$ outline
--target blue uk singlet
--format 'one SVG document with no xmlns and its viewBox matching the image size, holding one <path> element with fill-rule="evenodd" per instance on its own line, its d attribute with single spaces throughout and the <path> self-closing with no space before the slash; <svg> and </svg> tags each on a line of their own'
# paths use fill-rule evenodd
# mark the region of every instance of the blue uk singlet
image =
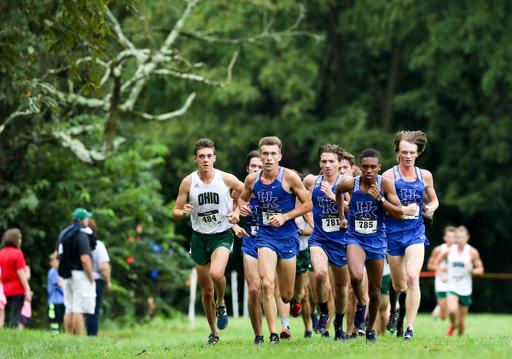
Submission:
<svg viewBox="0 0 512 359">
<path fill-rule="evenodd" d="M 261 219 L 260 225 L 256 236 L 257 240 L 260 237 L 270 239 L 283 239 L 298 236 L 298 230 L 294 219 L 286 221 L 281 227 L 275 228 L 268 224 L 271 218 L 275 215 L 287 213 L 291 211 L 295 208 L 295 195 L 287 192 L 283 188 L 282 183 L 284 179 L 285 167 L 279 167 L 278 177 L 270 184 L 263 184 L 260 179 L 263 169 L 257 173 L 255 182 L 253 187 L 253 191 L 260 207 Z"/>
<path fill-rule="evenodd" d="M 256 247 L 255 238 L 258 231 L 261 218 L 259 206 L 259 203 L 253 194 L 249 201 L 249 206 L 251 213 L 246 219 L 246 223 L 245 230 L 249 236 L 243 238 L 242 251 L 252 257 L 257 258 L 257 254 Z"/>
<path fill-rule="evenodd" d="M 415 215 L 409 216 L 404 215 L 404 220 L 401 222 L 390 216 L 386 216 L 386 233 L 392 233 L 406 231 L 416 229 L 424 226 L 422 215 L 423 198 L 423 194 L 426 188 L 421 171 L 418 167 L 415 167 L 417 178 L 414 182 L 406 182 L 402 177 L 399 171 L 399 166 L 397 165 L 393 167 L 396 192 L 402 206 L 407 206 L 408 204 L 415 203 L 418 205 L 418 210 Z"/>
<path fill-rule="evenodd" d="M 321 184 L 323 180 L 323 175 L 319 175 L 315 182 L 312 194 L 313 209 L 314 229 L 310 237 L 310 240 L 330 240 L 344 244 L 344 239 L 345 231 L 340 230 L 339 225 L 339 217 L 338 208 L 335 202 L 325 196 L 325 195 L 321 190 Z M 332 189 L 334 192 L 338 183 L 340 182 L 343 176 L 339 175 Z"/>
</svg>

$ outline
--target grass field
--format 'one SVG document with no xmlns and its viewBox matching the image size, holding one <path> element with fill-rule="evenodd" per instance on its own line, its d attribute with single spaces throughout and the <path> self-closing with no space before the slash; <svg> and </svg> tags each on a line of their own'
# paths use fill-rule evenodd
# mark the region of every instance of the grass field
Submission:
<svg viewBox="0 0 512 359">
<path fill-rule="evenodd" d="M 381 359 L 385 358 L 402 359 L 442 358 L 457 359 L 482 358 L 489 359 L 512 358 L 512 315 L 468 315 L 467 334 L 461 338 L 444 338 L 448 322 L 434 321 L 427 315 L 420 315 L 415 326 L 415 340 L 411 343 L 388 336 L 378 338 L 379 344 L 366 344 L 363 338 L 352 341 L 340 342 L 324 339 L 317 335 L 310 339 L 302 339 L 304 328 L 301 320 L 291 317 L 292 340 L 284 341 L 278 346 L 268 345 L 268 330 L 264 330 L 266 343 L 256 346 L 252 345 L 253 335 L 249 320 L 231 318 L 228 328 L 221 332 L 221 340 L 219 344 L 212 347 L 205 345 L 209 331 L 204 317 L 196 318 L 196 328 L 192 330 L 186 320 L 163 321 L 158 319 L 151 323 L 132 328 L 100 330 L 100 337 L 91 339 L 62 335 L 52 337 L 49 332 L 35 330 L 13 331 L 0 329 L 0 358 L 107 358 L 135 356 L 145 350 L 140 356 L 174 358 L 226 358 L 230 359 L 261 358 L 283 359 L 287 358 L 306 358 L 319 359 L 336 357 Z"/>
</svg>

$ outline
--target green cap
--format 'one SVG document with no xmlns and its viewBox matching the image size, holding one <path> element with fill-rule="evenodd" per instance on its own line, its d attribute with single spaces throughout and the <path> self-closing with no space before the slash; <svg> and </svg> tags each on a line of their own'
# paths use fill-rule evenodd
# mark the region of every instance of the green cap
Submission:
<svg viewBox="0 0 512 359">
<path fill-rule="evenodd" d="M 72 215 L 73 219 L 77 219 L 77 220 L 81 221 L 85 218 L 92 218 L 93 216 L 92 212 L 88 212 L 86 209 L 82 208 L 79 208 L 75 209 Z"/>
</svg>

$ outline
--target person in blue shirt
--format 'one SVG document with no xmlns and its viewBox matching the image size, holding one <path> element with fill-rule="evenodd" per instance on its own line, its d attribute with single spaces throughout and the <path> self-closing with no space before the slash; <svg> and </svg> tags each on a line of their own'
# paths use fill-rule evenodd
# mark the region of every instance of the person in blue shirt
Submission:
<svg viewBox="0 0 512 359">
<path fill-rule="evenodd" d="M 429 243 L 425 233 L 425 227 L 422 214 L 424 199 L 424 194 L 429 203 L 425 206 L 425 213 L 428 217 L 432 217 L 439 204 L 434 187 L 432 173 L 414 166 L 417 158 L 424 150 L 427 140 L 426 134 L 421 131 L 400 131 L 395 135 L 394 146 L 399 164 L 384 172 L 383 176 L 391 180 L 395 187 L 404 212 L 404 220 L 400 222 L 391 217 L 386 217 L 386 232 L 388 239 L 388 260 L 390 267 L 393 286 L 396 292 L 407 293 L 405 304 L 407 320 L 407 329 L 404 335 L 404 340 L 412 340 L 414 324 L 420 301 L 419 275 L 424 261 L 424 249 Z M 392 305 L 389 326 L 396 323 L 396 308 Z M 397 325 L 397 335 L 403 333 L 403 323 L 401 328 Z"/>
<path fill-rule="evenodd" d="M 365 265 L 368 273 L 368 290 L 370 299 L 369 308 L 369 318 L 366 333 L 367 342 L 377 342 L 374 326 L 380 303 L 380 292 L 385 258 L 387 250 L 387 244 L 384 218 L 386 211 L 399 221 L 403 219 L 403 212 L 392 181 L 377 174 L 381 168 L 379 153 L 371 148 L 361 152 L 359 167 L 363 174 L 355 177 L 344 176 L 336 188 L 336 203 L 339 210 L 340 224 L 340 229 L 347 229 L 345 236 L 345 241 L 347 248 L 347 261 L 353 289 L 358 301 L 354 320 L 355 328 L 364 327 L 366 306 L 364 298 L 362 284 Z M 350 197 L 348 219 L 344 216 L 344 193 L 349 193 Z"/>
<path fill-rule="evenodd" d="M 50 260 L 50 266 L 52 267 L 48 272 L 48 280 L 47 284 L 48 296 L 48 303 L 49 307 L 48 312 L 48 318 L 50 323 L 52 335 L 56 335 L 59 334 L 59 325 L 63 323 L 65 310 L 64 305 L 63 283 L 63 279 L 58 272 L 59 261 L 56 257 L 56 253 L 53 253 L 49 256 Z"/>
<path fill-rule="evenodd" d="M 280 295 L 285 303 L 291 302 L 293 296 L 296 270 L 296 257 L 299 251 L 299 232 L 294 219 L 312 210 L 312 202 L 298 175 L 292 171 L 278 165 L 282 158 L 281 150 L 282 144 L 278 137 L 271 136 L 260 139 L 259 146 L 263 169 L 257 173 L 249 175 L 245 180 L 244 189 L 239 199 L 240 213 L 243 217 L 252 214 L 249 204 L 252 193 L 256 196 L 261 213 L 261 221 L 256 237 L 256 247 L 258 251 L 258 271 L 262 281 L 263 295 L 263 307 L 270 333 L 270 343 L 279 344 L 276 319 L 277 313 L 274 286 L 277 271 Z M 296 207 L 296 198 L 300 201 L 300 205 Z"/>
</svg>

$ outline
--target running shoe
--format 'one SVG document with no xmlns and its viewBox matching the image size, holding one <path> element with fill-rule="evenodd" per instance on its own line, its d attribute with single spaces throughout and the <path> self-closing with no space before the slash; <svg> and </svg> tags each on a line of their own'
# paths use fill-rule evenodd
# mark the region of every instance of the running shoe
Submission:
<svg viewBox="0 0 512 359">
<path fill-rule="evenodd" d="M 281 329 L 280 338 L 283 339 L 291 339 L 291 335 L 290 330 L 289 328 L 283 328 Z"/>
<path fill-rule="evenodd" d="M 268 343 L 275 345 L 279 345 L 279 335 L 278 337 L 277 333 L 271 333 L 270 338 L 270 342 Z"/>
<path fill-rule="evenodd" d="M 393 332 L 397 330 L 397 321 L 398 311 L 396 311 L 390 313 L 389 320 L 386 326 L 386 329 Z"/>
<path fill-rule="evenodd" d="M 452 337 L 454 332 L 455 328 L 450 326 L 449 330 L 448 331 L 445 336 L 448 337 Z"/>
<path fill-rule="evenodd" d="M 357 330 L 360 333 L 362 330 L 364 333 L 365 323 L 366 301 L 364 300 L 365 305 L 361 305 L 357 304 L 356 311 L 354 317 L 354 325 Z"/>
<path fill-rule="evenodd" d="M 356 339 L 358 338 L 358 334 L 356 333 L 352 333 L 351 335 L 347 335 L 346 338 L 346 340 L 351 340 Z"/>
<path fill-rule="evenodd" d="M 309 316 L 311 316 L 312 324 L 312 328 L 314 329 L 318 324 L 319 319 L 317 313 L 314 313 Z"/>
<path fill-rule="evenodd" d="M 371 330 L 366 332 L 366 342 L 378 343 L 377 342 L 376 334 L 375 330 Z"/>
<path fill-rule="evenodd" d="M 208 338 L 207 346 L 208 345 L 214 345 L 218 344 L 219 340 L 219 336 L 217 336 L 212 333 L 211 333 Z"/>
<path fill-rule="evenodd" d="M 330 333 L 328 332 L 330 331 L 325 331 L 322 335 L 323 338 L 330 339 L 331 337 Z"/>
<path fill-rule="evenodd" d="M 314 330 L 316 334 L 323 334 L 325 333 L 327 329 L 326 330 L 327 323 L 329 319 L 330 318 L 329 313 L 321 313 L 320 317 L 317 324 L 314 328 Z"/>
<path fill-rule="evenodd" d="M 440 313 L 440 307 L 438 304 L 433 311 L 432 313 L 432 317 L 435 322 L 439 317 Z"/>
<path fill-rule="evenodd" d="M 404 335 L 404 340 L 413 340 L 413 330 L 408 327 L 407 328 Z"/>
<path fill-rule="evenodd" d="M 398 324 L 397 323 L 396 337 L 402 337 L 404 336 L 403 323 L 402 325 Z"/>
<path fill-rule="evenodd" d="M 302 310 L 302 305 L 299 301 L 298 303 L 293 297 L 290 304 L 291 308 L 292 316 L 294 317 L 298 317 L 300 314 Z"/>
<path fill-rule="evenodd" d="M 312 338 L 312 336 L 313 332 L 311 331 L 305 331 L 304 336 L 304 338 Z"/>
<path fill-rule="evenodd" d="M 228 321 L 227 311 L 225 306 L 218 306 L 216 310 L 217 321 L 217 325 L 218 329 L 222 330 L 226 328 L 228 325 L 229 319 Z"/>
<path fill-rule="evenodd" d="M 264 337 L 262 336 L 256 336 L 254 341 L 253 344 L 255 345 L 260 344 L 264 342 Z"/>
<path fill-rule="evenodd" d="M 346 340 L 346 338 L 345 333 L 344 333 L 342 324 L 339 325 L 339 327 L 335 320 L 334 322 L 335 334 L 334 340 L 336 341 L 341 340 Z"/>
</svg>

